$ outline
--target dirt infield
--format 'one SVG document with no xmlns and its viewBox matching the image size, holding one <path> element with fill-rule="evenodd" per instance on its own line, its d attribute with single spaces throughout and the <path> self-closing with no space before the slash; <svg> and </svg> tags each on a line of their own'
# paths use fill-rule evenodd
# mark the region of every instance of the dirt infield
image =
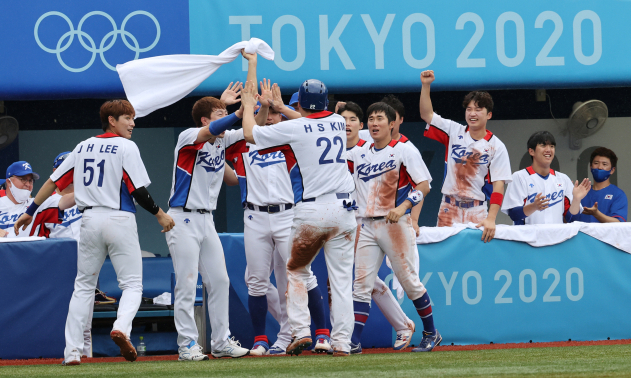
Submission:
<svg viewBox="0 0 631 378">
<path fill-rule="evenodd" d="M 631 339 L 625 339 L 621 340 L 581 341 L 548 342 L 536 343 L 518 343 L 496 344 L 461 345 L 439 346 L 433 350 L 437 352 L 458 351 L 488 350 L 495 349 L 543 348 L 550 347 L 585 346 L 602 345 L 612 345 L 631 344 Z M 0 360 L 0 366 L 35 365 L 40 365 L 61 364 L 64 359 L 38 359 L 16 360 Z M 108 357 L 104 358 L 83 358 L 81 363 L 94 363 L 125 362 L 124 357 Z M 398 353 L 410 352 L 410 347 L 404 350 L 396 351 L 390 348 L 373 348 L 369 349 L 363 349 L 363 354 Z M 164 355 L 162 356 L 155 356 L 139 357 L 137 361 L 176 361 L 179 355 Z M 322 356 L 309 352 L 305 352 L 302 356 Z M 283 357 L 289 357 L 286 355 L 281 356 L 263 356 L 268 358 Z M 260 357 L 247 357 L 246 358 L 260 358 Z"/>
</svg>

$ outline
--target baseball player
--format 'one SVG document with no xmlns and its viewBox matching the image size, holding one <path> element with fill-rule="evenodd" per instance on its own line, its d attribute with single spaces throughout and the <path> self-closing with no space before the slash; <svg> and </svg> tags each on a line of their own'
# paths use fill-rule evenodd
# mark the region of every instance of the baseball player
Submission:
<svg viewBox="0 0 631 378">
<path fill-rule="evenodd" d="M 394 346 L 395 350 L 403 349 L 407 347 L 415 330 L 415 323 L 405 315 L 398 302 L 386 284 L 376 275 L 375 280 L 374 288 L 372 292 L 372 298 L 379 307 L 382 312 L 397 333 L 397 337 Z M 346 122 L 347 144 L 347 152 L 363 147 L 367 142 L 359 137 L 358 133 L 363 127 L 363 111 L 355 102 L 347 102 L 338 109 L 338 113 L 344 117 Z M 357 239 L 358 239 L 361 226 L 360 218 L 357 218 L 358 223 L 357 230 Z M 418 206 L 414 207 L 412 211 L 417 208 L 420 210 L 422 204 L 422 200 Z M 399 138 L 399 142 L 407 144 L 410 142 L 402 142 Z M 414 225 L 414 219 L 411 213 L 412 221 Z"/>
<path fill-rule="evenodd" d="M 101 105 L 100 114 L 103 134 L 88 139 L 78 144 L 42 187 L 32 203 L 15 225 L 16 229 L 30 224 L 32 215 L 57 188 L 62 191 L 73 183 L 76 204 L 83 213 L 78 258 L 78 270 L 65 329 L 66 341 L 64 365 L 79 365 L 84 342 L 83 332 L 89 319 L 89 307 L 93 304 L 98 275 L 107 254 L 111 258 L 122 293 L 116 320 L 110 335 L 127 361 L 134 361 L 137 356 L 136 351 L 129 339 L 133 319 L 141 302 L 142 294 L 142 261 L 136 226 L 134 200 L 143 208 L 155 215 L 164 232 L 170 231 L 174 224 L 173 219 L 159 208 L 154 202 L 146 188 L 150 183 L 136 144 L 129 140 L 135 125 L 133 119 L 135 112 L 131 104 L 125 100 L 110 100 Z"/>
<path fill-rule="evenodd" d="M 292 332 L 292 342 L 287 349 L 287 354 L 299 354 L 312 344 L 309 327 L 308 296 L 305 283 L 309 275 L 309 266 L 319 251 L 323 246 L 332 290 L 332 309 L 333 329 L 330 335 L 335 356 L 348 356 L 350 352 L 350 335 L 352 328 L 352 316 L 351 289 L 354 239 L 356 226 L 350 195 L 354 190 L 354 183 L 346 165 L 345 153 L 346 141 L 344 119 L 339 115 L 326 111 L 328 91 L 323 83 L 317 80 L 307 80 L 300 86 L 298 110 L 303 117 L 274 125 L 262 127 L 255 125 L 254 117 L 251 113 L 256 103 L 254 82 L 247 81 L 242 97 L 242 103 L 245 108 L 243 124 L 244 137 L 247 142 L 256 144 L 261 155 L 280 150 L 284 154 L 293 188 L 295 208 L 290 239 L 292 243 L 290 257 L 287 266 L 288 283 L 287 298 L 287 311 Z"/>
<path fill-rule="evenodd" d="M 527 143 L 528 151 L 532 158 L 532 165 L 513 174 L 512 180 L 508 185 L 502 211 L 511 217 L 515 225 L 534 224 L 560 224 L 577 219 L 582 210 L 581 201 L 591 189 L 591 184 L 588 179 L 584 179 L 579 186 L 579 181 L 574 182 L 566 175 L 551 169 L 551 164 L 554 158 L 556 142 L 553 135 L 546 131 L 539 131 L 532 134 Z"/>
<path fill-rule="evenodd" d="M 421 117 L 427 124 L 424 135 L 443 144 L 446 149 L 445 161 L 446 169 L 444 182 L 442 188 L 443 197 L 438 216 L 438 226 L 450 226 L 456 223 L 474 222 L 477 227 L 484 227 L 482 238 L 486 243 L 493 238 L 495 233 L 495 220 L 502 203 L 505 183 L 511 182 L 511 174 L 509 157 L 505 146 L 493 133 L 486 129 L 487 121 L 492 118 L 493 100 L 487 92 L 473 91 L 466 95 L 463 104 L 467 126 L 445 119 L 434 113 L 430 96 L 430 85 L 435 80 L 434 71 L 428 70 L 421 73 L 422 87 L 419 104 Z M 486 206 L 487 198 L 490 204 L 488 212 Z"/>
<path fill-rule="evenodd" d="M 240 346 L 239 342 L 229 337 L 229 292 L 230 284 L 226 268 L 223 248 L 215 228 L 212 212 L 215 208 L 225 170 L 225 141 L 222 137 L 225 130 L 241 118 L 243 109 L 228 115 L 224 102 L 212 97 L 204 97 L 193 104 L 192 115 L 196 126 L 183 131 L 179 136 L 174 153 L 173 177 L 168 214 L 174 218 L 176 225 L 166 238 L 173 261 L 176 278 L 174 305 L 175 324 L 178 331 L 179 361 L 199 361 L 209 359 L 197 342 L 198 332 L 193 314 L 198 271 L 208 292 L 208 310 L 211 327 L 211 354 L 215 357 L 241 357 L 248 354 L 249 350 Z"/>
<path fill-rule="evenodd" d="M 618 158 L 612 150 L 604 147 L 600 147 L 593 151 L 590 157 L 590 166 L 592 175 L 594 179 L 594 185 L 590 191 L 581 202 L 584 208 L 582 213 L 578 217 L 577 221 L 595 223 L 626 222 L 628 210 L 628 202 L 626 194 L 619 188 L 615 185 L 611 184 L 610 177 L 616 170 L 617 162 Z"/>
<path fill-rule="evenodd" d="M 368 107 L 368 127 L 374 142 L 348 151 L 348 164 L 356 185 L 356 195 L 358 206 L 358 220 L 361 226 L 355 261 L 355 276 L 353 296 L 354 303 L 355 325 L 351 341 L 351 353 L 361 353 L 361 334 L 369 314 L 371 297 L 375 279 L 385 254 L 390 258 L 392 268 L 398 277 L 405 291 L 416 307 L 424 326 L 423 338 L 418 348 L 413 349 L 414 352 L 428 352 L 441 342 L 442 338 L 434 325 L 429 295 L 420 280 L 418 270 L 418 252 L 416 246 L 416 236 L 409 213 L 429 192 L 431 177 L 418 151 L 410 146 L 392 139 L 391 133 L 396 118 L 394 109 L 382 101 Z"/>
<path fill-rule="evenodd" d="M 249 355 L 284 354 L 291 340 L 291 334 L 287 319 L 285 294 L 287 286 L 286 264 L 289 258 L 290 244 L 290 234 L 293 217 L 294 197 L 285 157 L 280 151 L 259 155 L 257 146 L 246 142 L 241 129 L 227 131 L 224 138 L 226 142 L 226 159 L 234 164 L 241 188 L 242 202 L 244 209 L 244 235 L 247 264 L 246 279 L 249 295 L 248 303 L 255 335 L 255 343 Z M 309 271 L 310 275 L 307 281 L 308 307 L 316 328 L 316 332 L 314 352 L 321 353 L 330 350 L 330 332 L 326 326 L 324 311 L 324 302 L 315 276 Z M 270 282 L 270 265 L 275 273 L 281 312 L 279 323 L 281 327 L 277 340 L 271 348 L 265 332 L 265 322 L 269 299 L 267 295 Z M 261 84 L 261 106 L 255 119 L 267 126 L 278 124 L 285 115 L 279 111 L 283 107 L 278 86 L 273 86 L 277 97 L 276 108 L 269 106 L 274 102 L 270 82 L 264 80 Z"/>
<path fill-rule="evenodd" d="M 74 205 L 74 200 L 73 195 L 66 196 L 63 200 L 50 198 L 47 197 L 35 214 L 35 220 L 20 232 L 15 227 L 16 222 L 33 202 L 33 198 L 30 197 L 33 186 L 33 182 L 40 177 L 37 173 L 33 172 L 30 164 L 25 161 L 19 161 L 12 164 L 7 168 L 6 175 L 6 181 L 7 189 L 6 196 L 0 198 L 0 237 L 7 237 L 11 238 L 21 236 L 41 236 L 48 237 L 51 230 L 44 225 L 47 223 L 59 223 L 59 208 L 63 210 Z"/>
</svg>

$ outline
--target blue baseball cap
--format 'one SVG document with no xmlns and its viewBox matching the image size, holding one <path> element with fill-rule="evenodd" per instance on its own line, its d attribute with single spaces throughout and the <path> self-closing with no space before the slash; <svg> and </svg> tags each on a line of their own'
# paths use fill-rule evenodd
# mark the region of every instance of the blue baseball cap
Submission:
<svg viewBox="0 0 631 378">
<path fill-rule="evenodd" d="M 24 161 L 18 161 L 8 166 L 6 173 L 6 177 L 7 179 L 13 176 L 24 176 L 32 173 L 34 181 L 40 178 L 39 174 L 33 172 L 31 166 L 28 162 Z"/>
<path fill-rule="evenodd" d="M 295 92 L 292 96 L 290 100 L 289 105 L 292 105 L 298 103 L 299 99 L 299 92 Z"/>
<path fill-rule="evenodd" d="M 2 186 L 6 181 L 6 179 L 0 179 L 0 186 Z"/>
<path fill-rule="evenodd" d="M 258 113 L 260 109 L 261 105 L 260 101 L 257 101 L 257 105 L 258 107 L 255 111 L 254 113 L 255 115 L 258 114 Z"/>
<path fill-rule="evenodd" d="M 54 161 L 53 168 L 54 169 L 58 168 L 68 156 L 71 152 L 72 151 L 67 151 L 61 153 L 56 157 Z"/>
</svg>

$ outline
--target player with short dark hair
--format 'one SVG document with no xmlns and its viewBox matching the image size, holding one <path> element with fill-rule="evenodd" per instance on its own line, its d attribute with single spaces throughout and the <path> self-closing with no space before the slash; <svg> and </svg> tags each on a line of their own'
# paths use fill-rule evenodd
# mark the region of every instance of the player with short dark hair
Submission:
<svg viewBox="0 0 631 378">
<path fill-rule="evenodd" d="M 100 109 L 101 120 L 107 120 L 106 133 L 88 139 L 78 144 L 42 187 L 26 212 L 16 223 L 15 228 L 26 227 L 31 223 L 33 214 L 56 189 L 63 190 L 73 183 L 76 204 L 83 213 L 78 258 L 78 270 L 65 329 L 66 343 L 64 365 L 79 365 L 84 342 L 83 334 L 89 315 L 89 306 L 93 304 L 98 275 L 105 258 L 109 253 L 122 293 L 117 314 L 110 337 L 119 347 L 122 355 L 129 361 L 134 361 L 138 355 L 129 338 L 133 319 L 140 305 L 142 297 L 142 261 L 136 226 L 134 201 L 155 216 L 165 232 L 169 232 L 174 225 L 173 219 L 155 204 L 146 188 L 150 183 L 137 146 L 130 139 L 135 125 L 133 119 L 135 111 L 127 100 L 111 100 L 104 103 Z"/>
<path fill-rule="evenodd" d="M 551 170 L 551 164 L 554 158 L 556 142 L 554 136 L 546 130 L 533 133 L 527 142 L 528 151 L 533 160 L 532 165 L 513 174 L 512 179 L 506 190 L 506 195 L 502 207 L 502 211 L 511 217 L 515 225 L 532 224 L 556 224 L 573 221 L 582 210 L 580 202 L 588 192 L 591 186 L 587 178 L 579 185 L 577 180 L 574 185 L 567 175 Z"/>
<path fill-rule="evenodd" d="M 583 208 L 583 212 L 574 219 L 583 222 L 601 223 L 618 222 L 626 222 L 628 211 L 628 202 L 626 194 L 619 188 L 610 182 L 611 175 L 615 173 L 618 159 L 615 153 L 609 149 L 604 147 L 600 147 L 593 151 L 590 157 L 590 169 L 594 179 L 594 183 L 590 191 L 581 201 Z"/>
<path fill-rule="evenodd" d="M 474 223 L 478 227 L 484 227 L 482 238 L 486 243 L 494 237 L 496 227 L 495 222 L 497 214 L 502 204 L 505 182 L 510 182 L 511 178 L 510 162 L 506 147 L 495 135 L 486 128 L 487 122 L 492 116 L 493 103 L 491 97 L 487 92 L 475 91 L 466 95 L 463 103 L 467 125 L 462 125 L 450 120 L 444 119 L 434 112 L 430 96 L 430 86 L 435 78 L 433 70 L 426 70 L 421 73 L 422 88 L 419 103 L 421 117 L 427 124 L 424 136 L 439 142 L 445 146 L 445 177 L 442 189 L 443 197 L 438 216 L 438 226 L 451 226 L 456 223 Z M 487 199 L 490 204 L 488 211 L 486 205 Z"/>
</svg>

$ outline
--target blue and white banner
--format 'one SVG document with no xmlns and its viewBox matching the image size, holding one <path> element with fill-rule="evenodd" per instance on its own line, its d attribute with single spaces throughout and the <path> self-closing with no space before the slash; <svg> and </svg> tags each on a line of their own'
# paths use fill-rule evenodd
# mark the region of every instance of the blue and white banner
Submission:
<svg viewBox="0 0 631 378">
<path fill-rule="evenodd" d="M 158 55 L 183 53 L 216 55 L 234 43 L 254 37 L 268 41 L 277 55 L 273 62 L 260 61 L 259 77 L 270 78 L 291 94 L 305 78 L 317 78 L 326 82 L 333 92 L 417 91 L 420 87 L 419 73 L 426 68 L 436 71 L 435 89 L 594 87 L 631 85 L 630 27 L 627 17 L 631 12 L 631 2 L 620 0 L 561 0 L 553 2 L 543 0 L 517 1 L 488 0 L 482 3 L 459 0 L 436 2 L 416 2 L 408 0 L 387 3 L 352 0 L 343 2 L 327 0 L 315 3 L 276 2 L 272 5 L 253 0 L 225 2 L 203 0 L 86 2 L 75 0 L 51 1 L 33 0 L 26 6 L 19 2 L 4 3 L 0 18 L 0 30 L 5 37 L 0 65 L 0 98 L 5 99 L 123 95 L 123 91 L 113 66 L 130 60 Z M 221 92 L 230 81 L 245 79 L 246 64 L 235 62 L 222 68 L 193 93 L 198 95 Z"/>
</svg>

